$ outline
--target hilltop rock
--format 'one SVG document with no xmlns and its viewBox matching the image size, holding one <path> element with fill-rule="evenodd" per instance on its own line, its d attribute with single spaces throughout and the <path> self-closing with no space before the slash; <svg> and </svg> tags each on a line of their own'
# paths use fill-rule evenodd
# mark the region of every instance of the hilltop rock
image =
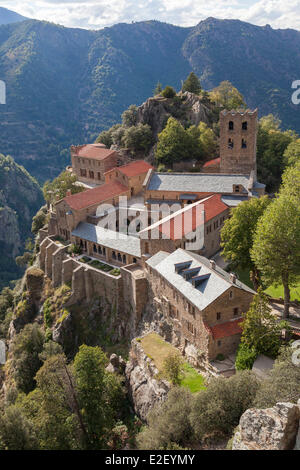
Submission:
<svg viewBox="0 0 300 470">
<path fill-rule="evenodd" d="M 158 96 L 150 98 L 140 106 L 138 108 L 137 123 L 148 124 L 152 129 L 155 140 L 157 139 L 157 135 L 163 130 L 168 119 L 171 115 L 183 123 L 190 123 L 197 126 L 202 121 L 210 125 L 214 120 L 213 109 L 212 105 L 204 99 L 190 92 L 186 92 L 184 93 L 179 93 L 175 99 L 171 98 L 169 99 Z"/>
<path fill-rule="evenodd" d="M 290 403 L 277 403 L 274 407 L 266 409 L 250 409 L 245 412 L 240 419 L 239 429 L 234 436 L 232 450 L 284 450 L 299 449 L 300 438 L 299 433 L 300 407 L 300 400 L 297 405 Z"/>
</svg>

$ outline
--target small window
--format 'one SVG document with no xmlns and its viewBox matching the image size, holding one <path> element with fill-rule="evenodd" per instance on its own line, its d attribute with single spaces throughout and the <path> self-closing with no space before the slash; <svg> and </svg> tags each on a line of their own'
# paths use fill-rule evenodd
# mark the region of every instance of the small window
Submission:
<svg viewBox="0 0 300 470">
<path fill-rule="evenodd" d="M 242 123 L 242 130 L 247 130 L 248 123 L 246 122 L 248 121 L 246 121 Z"/>
<path fill-rule="evenodd" d="M 233 121 L 229 121 L 229 130 L 234 130 L 234 125 Z"/>
<path fill-rule="evenodd" d="M 241 147 L 243 148 L 247 148 L 247 143 L 245 139 L 242 139 L 242 142 Z"/>
<path fill-rule="evenodd" d="M 220 342 L 222 341 L 218 340 L 217 345 L 219 347 L 220 347 L 222 343 Z"/>
<path fill-rule="evenodd" d="M 239 314 L 239 308 L 237 307 L 233 309 L 233 312 L 234 316 L 238 316 Z"/>
<path fill-rule="evenodd" d="M 234 143 L 232 139 L 230 139 L 232 138 L 228 139 L 228 147 L 229 149 L 233 149 L 234 145 Z"/>
<path fill-rule="evenodd" d="M 229 299 L 233 299 L 234 295 L 232 289 L 229 294 Z"/>
<path fill-rule="evenodd" d="M 216 317 L 217 315 L 217 320 L 220 320 L 221 318 L 221 312 L 217 312 Z"/>
<path fill-rule="evenodd" d="M 239 193 L 240 191 L 240 189 L 239 185 L 235 185 L 234 187 L 234 191 L 235 193 Z"/>
</svg>

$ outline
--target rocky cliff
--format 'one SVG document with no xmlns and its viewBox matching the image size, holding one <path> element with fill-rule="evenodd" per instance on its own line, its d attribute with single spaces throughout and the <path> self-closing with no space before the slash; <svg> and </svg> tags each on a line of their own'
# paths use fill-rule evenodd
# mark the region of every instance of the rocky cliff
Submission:
<svg viewBox="0 0 300 470">
<path fill-rule="evenodd" d="M 164 401 L 165 400 L 170 389 L 170 385 L 167 381 L 159 379 L 158 375 L 158 371 L 154 363 L 145 353 L 138 339 L 134 339 L 131 344 L 130 358 L 126 366 L 125 374 L 128 392 L 134 407 L 135 412 L 141 419 L 145 421 L 149 412 L 155 405 Z"/>
<path fill-rule="evenodd" d="M 300 399 L 297 405 L 290 403 L 277 403 L 274 407 L 266 409 L 248 409 L 241 417 L 238 430 L 234 436 L 232 450 L 300 450 Z"/>
<path fill-rule="evenodd" d="M 30 236 L 32 218 L 43 203 L 42 191 L 37 183 L 28 173 L 24 168 L 16 164 L 11 157 L 6 157 L 0 154 L 0 256 L 1 260 L 0 275 L 0 289 L 11 280 L 20 276 L 20 271 L 16 265 L 14 258 L 23 251 L 25 240 Z"/>
</svg>

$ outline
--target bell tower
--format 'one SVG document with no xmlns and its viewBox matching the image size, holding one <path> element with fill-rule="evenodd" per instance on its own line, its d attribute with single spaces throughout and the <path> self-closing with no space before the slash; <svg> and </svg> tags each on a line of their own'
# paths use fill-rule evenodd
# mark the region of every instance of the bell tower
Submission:
<svg viewBox="0 0 300 470">
<path fill-rule="evenodd" d="M 220 114 L 220 173 L 231 174 L 245 174 L 249 175 L 253 171 L 256 179 L 256 148 L 257 140 L 258 112 L 256 108 L 254 111 L 249 110 L 245 111 L 229 111 L 223 110 Z"/>
</svg>

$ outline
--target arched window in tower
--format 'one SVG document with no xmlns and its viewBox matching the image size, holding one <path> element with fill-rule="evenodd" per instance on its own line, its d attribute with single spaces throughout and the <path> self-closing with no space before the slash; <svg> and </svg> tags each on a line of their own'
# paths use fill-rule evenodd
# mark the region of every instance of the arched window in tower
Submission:
<svg viewBox="0 0 300 470">
<path fill-rule="evenodd" d="M 233 149 L 234 145 L 234 143 L 232 139 L 230 137 L 228 140 L 228 147 L 229 149 Z"/>
<path fill-rule="evenodd" d="M 233 121 L 229 121 L 229 130 L 234 130 L 234 122 Z"/>
<path fill-rule="evenodd" d="M 243 148 L 247 148 L 247 141 L 244 139 L 242 139 L 242 142 L 241 147 Z"/>
<path fill-rule="evenodd" d="M 248 124 L 248 122 L 246 121 L 242 123 L 242 130 L 247 130 Z"/>
</svg>

